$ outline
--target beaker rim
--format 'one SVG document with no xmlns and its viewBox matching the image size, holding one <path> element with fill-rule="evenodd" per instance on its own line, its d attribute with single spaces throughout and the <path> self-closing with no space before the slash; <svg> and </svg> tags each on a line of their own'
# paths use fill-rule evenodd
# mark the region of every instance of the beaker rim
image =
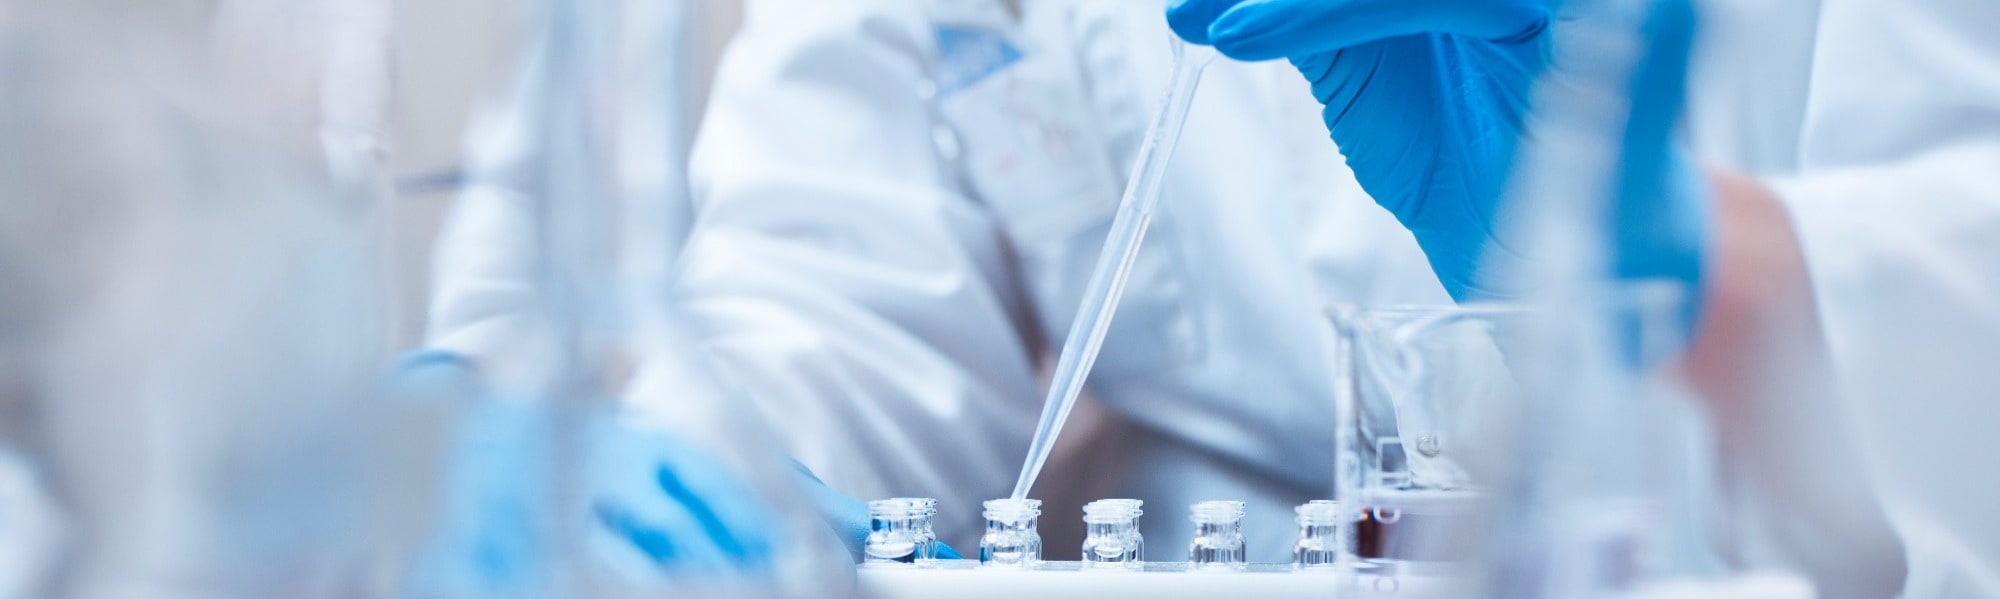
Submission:
<svg viewBox="0 0 2000 599">
<path fill-rule="evenodd" d="M 1465 302 L 1426 303 L 1398 302 L 1387 303 L 1329 302 L 1323 310 L 1329 316 L 1337 317 L 1345 311 L 1382 315 L 1422 316 L 1443 314 L 1477 316 L 1520 316 L 1545 310 L 1589 306 L 1651 306 L 1661 308 L 1673 306 L 1693 292 L 1685 283 L 1663 279 L 1639 279 L 1604 283 L 1589 286 L 1566 297 L 1552 297 L 1515 300 L 1484 300 Z"/>
</svg>

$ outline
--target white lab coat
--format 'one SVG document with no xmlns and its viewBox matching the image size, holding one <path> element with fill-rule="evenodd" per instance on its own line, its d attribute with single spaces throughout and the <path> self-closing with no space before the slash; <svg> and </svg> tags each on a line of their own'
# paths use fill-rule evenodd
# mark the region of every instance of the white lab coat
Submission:
<svg viewBox="0 0 2000 599">
<path fill-rule="evenodd" d="M 521 370 L 521 351 L 537 326 L 530 316 L 534 313 L 535 199 L 549 128 L 573 123 L 553 123 L 541 103 L 547 81 L 538 63 L 548 51 L 539 38 L 523 54 L 521 68 L 504 92 L 481 110 L 468 132 L 467 182 L 440 231 L 433 257 L 432 295 L 428 314 L 426 346 L 466 356 L 490 371 Z M 560 116 L 585 122 L 589 158 L 607 160 L 588 183 L 599 198 L 558 198 L 555 202 L 609 201 L 622 219 L 612 230 L 625 245 L 617 248 L 619 278 L 663 280 L 691 220 L 686 194 L 685 163 L 690 137 L 683 110 L 693 69 L 688 53 L 691 2 L 637 2 L 616 3 L 610 9 L 611 44 L 595 51 L 606 63 L 582 77 L 591 82 L 589 114 Z"/>
<path fill-rule="evenodd" d="M 1155 2 L 1023 3 L 982 15 L 983 2 L 769 1 L 750 2 L 744 30 L 722 65 L 692 173 L 701 215 L 679 283 L 719 356 L 788 436 L 786 449 L 843 491 L 863 497 L 918 494 L 942 499 L 945 535 L 965 548 L 977 501 L 1007 493 L 1040 402 L 1036 370 L 1063 336 L 1165 70 Z M 2000 541 L 1987 423 L 2000 421 L 2000 405 L 1976 385 L 2000 351 L 2000 245 L 1992 234 L 2000 202 L 2000 39 L 1990 35 L 2000 4 L 1975 0 L 1912 2 L 1778 0 L 1705 3 L 1688 126 L 1697 155 L 1765 177 L 1793 209 L 1867 464 L 1856 465 L 1856 493 L 1871 475 L 1912 553 L 1910 596 L 1993 596 Z M 1210 71 L 1166 191 L 1168 195 L 1092 383 L 1092 392 L 1146 429 L 1141 460 L 1118 477 L 1126 494 L 1148 498 L 1147 534 L 1174 540 L 1184 499 L 1232 496 L 1252 500 L 1252 534 L 1287 534 L 1271 513 L 1322 488 L 1324 370 L 1315 341 L 1317 302 L 1443 301 L 1414 245 L 1357 190 L 1325 136 L 1303 84 L 1284 64 L 1219 64 Z M 1006 32 L 1025 58 L 960 90 L 955 83 L 981 70 L 939 61 L 939 26 L 957 24 Z"/>
<path fill-rule="evenodd" d="M 1103 241 L 1136 147 L 1167 79 L 1168 37 L 1158 3 L 1022 1 L 1016 14 L 997 2 L 752 1 L 742 31 L 722 63 L 691 170 L 699 216 L 678 283 L 718 357 L 788 436 L 789 451 L 839 490 L 862 497 L 929 495 L 941 499 L 941 535 L 964 551 L 976 547 L 977 502 L 1009 493 L 1042 401 L 1036 365 L 1053 359 Z M 1252 560 L 1289 560 L 1290 508 L 1331 489 L 1330 362 L 1322 347 L 1322 297 L 1367 302 L 1448 302 L 1407 233 L 1371 204 L 1342 170 L 1305 83 L 1284 64 L 1219 63 L 1209 70 L 1132 281 L 1092 376 L 1091 393 L 1143 429 L 1136 463 L 1126 471 L 1102 473 L 1118 494 L 1146 499 L 1145 533 L 1160 542 L 1152 559 L 1169 559 L 1190 531 L 1184 506 L 1199 499 L 1246 499 Z M 1045 529 L 1075 525 L 1076 513 L 1047 513 Z"/>
<path fill-rule="evenodd" d="M 1786 0 L 1763 2 L 1708 1 L 1691 87 L 1690 130 L 1698 154 L 1761 176 L 1782 196 L 1796 225 L 1841 382 L 1847 387 L 1846 415 L 1864 464 L 1822 464 L 1825 468 L 1853 468 L 1855 493 L 1870 479 L 1907 547 L 1911 568 L 1906 597 L 2000 597 L 2000 471 L 1990 463 L 1996 447 L 1989 423 L 2000 422 L 2000 396 L 1988 383 L 2000 354 L 2000 124 L 2000 3 L 1981 0 L 1878 2 L 1859 0 Z"/>
</svg>

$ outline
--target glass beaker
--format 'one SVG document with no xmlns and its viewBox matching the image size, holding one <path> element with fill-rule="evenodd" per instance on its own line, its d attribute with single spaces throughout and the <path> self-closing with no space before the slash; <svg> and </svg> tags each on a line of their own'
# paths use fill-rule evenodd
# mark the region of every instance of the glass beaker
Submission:
<svg viewBox="0 0 2000 599">
<path fill-rule="evenodd" d="M 1520 391 L 1495 340 L 1528 312 L 1508 306 L 1365 307 L 1341 306 L 1331 311 L 1342 342 L 1339 391 L 1342 401 L 1341 478 L 1347 488 L 1337 490 L 1352 519 L 1351 556 L 1361 567 L 1423 563 L 1448 563 L 1466 560 L 1473 545 L 1464 535 L 1472 529 L 1483 487 L 1475 462 L 1489 445 L 1481 442 L 1483 411 L 1515 405 Z"/>
<path fill-rule="evenodd" d="M 1649 283 L 1623 284 L 1537 305 L 1481 305 L 1380 307 L 1337 306 L 1330 312 L 1338 334 L 1336 499 L 1352 508 L 1346 560 L 1356 568 L 1388 574 L 1416 569 L 1441 573 L 1466 572 L 1469 565 L 1510 577 L 1528 563 L 1530 579 L 1620 580 L 1620 586 L 1658 578 L 1678 567 L 1663 556 L 1692 557 L 1702 550 L 1677 530 L 1700 528 L 1678 519 L 1693 513 L 1689 482 L 1699 480 L 1701 426 L 1665 358 L 1686 342 L 1680 288 Z M 1591 587 L 1606 592 L 1627 586 Z"/>
</svg>

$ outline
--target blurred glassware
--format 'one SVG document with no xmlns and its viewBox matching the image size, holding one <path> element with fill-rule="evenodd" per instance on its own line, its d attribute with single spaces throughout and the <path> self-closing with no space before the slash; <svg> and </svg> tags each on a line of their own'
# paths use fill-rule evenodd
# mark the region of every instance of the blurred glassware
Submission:
<svg viewBox="0 0 2000 599">
<path fill-rule="evenodd" d="M 1483 424 L 1495 416 L 1487 412 L 1518 405 L 1520 393 L 1492 336 L 1523 313 L 1508 307 L 1442 307 L 1338 308 L 1332 313 L 1347 349 L 1341 380 L 1352 384 L 1342 389 L 1352 403 L 1352 426 L 1340 430 L 1351 437 L 1351 450 L 1340 457 L 1343 468 L 1352 469 L 1353 492 L 1340 495 L 1353 514 L 1352 556 L 1361 566 L 1390 566 L 1413 563 L 1463 563 L 1475 556 L 1462 536 L 1471 533 L 1483 484 L 1471 475 L 1479 452 L 1491 448 L 1479 439 Z"/>
<path fill-rule="evenodd" d="M 1669 283 L 1642 283 L 1619 287 L 1553 308 L 1505 305 L 1363 308 L 1344 306 L 1332 311 L 1341 339 L 1341 444 L 1337 495 L 1356 506 L 1347 523 L 1353 530 L 1345 560 L 1358 572 L 1380 575 L 1446 575 L 1470 584 L 1498 584 L 1507 596 L 1561 596 L 1629 590 L 1664 581 L 1726 574 L 1700 524 L 1711 484 L 1709 434 L 1696 405 L 1670 370 L 1634 348 L 1671 346 L 1678 337 L 1679 289 Z"/>
<path fill-rule="evenodd" d="M 792 468 L 773 452 L 766 431 L 683 332 L 668 276 L 685 224 L 684 135 L 679 107 L 687 69 L 679 62 L 689 4 L 607 0 L 539 0 L 517 4 L 531 32 L 515 78 L 477 120 L 468 142 L 467 182 L 440 243 L 439 297 L 432 342 L 456 357 L 481 394 L 474 402 L 503 416 L 493 427 L 470 423 L 455 471 L 465 474 L 442 518 L 452 521 L 417 580 L 422 592 L 444 595 L 582 597 L 691 592 L 709 595 L 824 595 L 853 571 L 841 547 L 801 495 Z M 515 449 L 519 457 L 489 465 L 491 443 Z M 478 559 L 489 546 L 509 559 L 497 568 Z M 485 475 L 514 464 L 536 467 L 513 476 Z M 447 266 L 470 255 L 473 268 Z"/>
<path fill-rule="evenodd" d="M 614 2 L 544 2 L 545 48 L 522 97 L 527 149 L 507 185 L 533 199 L 535 234 L 527 240 L 534 325 L 520 347 L 527 360 L 478 364 L 444 361 L 433 384 L 381 384 L 388 340 L 382 170 L 377 42 L 390 24 L 379 3 L 142 3 L 86 0 L 10 5 L 0 16 L 0 70 L 10 90 L 0 96 L 0 196 L 30 200 L 0 204 L 0 316 L 0 443 L 40 472 L 63 534 L 26 596 L 60 598 L 515 596 L 590 597 L 677 592 L 822 595 L 850 572 L 839 544 L 797 496 L 791 468 L 766 450 L 760 430 L 677 330 L 663 282 L 675 238 L 614 227 L 673 218 L 660 210 L 680 180 L 656 172 L 678 160 L 603 132 L 655 131 L 640 116 L 604 130 L 596 94 L 621 89 L 621 68 L 644 72 L 672 25 L 606 18 Z M 767 542 L 739 536 L 742 572 L 661 558 L 655 518 L 703 508 L 718 517 L 783 533 Z M 425 585 L 438 548 L 466 538 L 470 558 L 496 554 L 507 569 L 477 585 Z M 613 24 L 628 26 L 623 64 L 601 51 Z M 623 16 L 671 17 L 675 10 L 632 1 Z M 634 92 L 622 109 L 642 112 L 650 95 Z M 674 491 L 695 488 L 713 506 L 684 501 Z M 607 183 L 605 166 L 620 165 L 623 184 Z M 433 532 L 472 529 L 465 538 Z"/>
<path fill-rule="evenodd" d="M 281 90 L 215 58 L 212 5 L 89 1 L 9 5 L 1 58 L 10 90 L 0 109 L 0 196 L 25 199 L 0 205 L 0 261 L 7 290 L 5 345 L 27 361 L 6 385 L 10 423 L 0 438 L 39 470 L 66 532 L 37 597 L 318 597 L 387 595 L 379 583 L 416 547 L 434 479 L 441 410 L 386 401 L 376 385 L 384 331 L 369 212 L 338 200 L 318 138 L 288 125 L 317 122 L 307 107 L 273 100 Z M 283 40 L 309 56 L 317 38 Z M 346 22 L 330 22 L 321 31 L 342 32 Z"/>
</svg>

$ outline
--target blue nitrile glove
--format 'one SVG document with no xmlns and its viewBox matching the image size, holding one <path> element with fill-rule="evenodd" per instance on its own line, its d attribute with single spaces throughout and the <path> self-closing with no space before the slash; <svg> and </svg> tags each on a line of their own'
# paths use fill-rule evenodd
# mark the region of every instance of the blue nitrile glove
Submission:
<svg viewBox="0 0 2000 599">
<path fill-rule="evenodd" d="M 637 562 L 645 569 L 627 582 L 684 584 L 697 588 L 761 583 L 770 579 L 777 521 L 761 498 L 719 459 L 671 435 L 601 415 L 589 419 L 581 429 L 583 466 L 577 470 L 590 513 L 564 516 L 558 493 L 551 489 L 556 451 L 552 409 L 532 402 L 485 398 L 466 414 L 448 471 L 441 531 L 415 576 L 412 596 L 543 596 L 555 582 L 547 573 L 559 549 L 580 547 L 596 549 L 584 556 L 613 570 Z M 603 536 L 599 543 L 562 542 L 554 536 L 573 531 Z"/>
<path fill-rule="evenodd" d="M 1548 63 L 1551 11 L 1543 0 L 1179 0 L 1168 7 L 1169 24 L 1190 42 L 1212 44 L 1226 56 L 1244 60 L 1290 58 L 1309 81 L 1324 109 L 1323 119 L 1362 187 L 1413 233 L 1448 292 L 1460 301 L 1512 296 L 1510 291 L 1480 288 L 1480 263 L 1515 259 L 1518 245 L 1495 237 L 1507 215 L 1498 201 L 1511 167 L 1533 83 Z"/>
<path fill-rule="evenodd" d="M 1325 109 L 1322 117 L 1362 187 L 1413 233 L 1445 288 L 1459 301 L 1515 298 L 1521 290 L 1498 288 L 1481 271 L 1519 272 L 1513 264 L 1527 244 L 1504 237 L 1516 229 L 1501 195 L 1512 167 L 1534 81 L 1548 65 L 1553 10 L 1546 0 L 1176 0 L 1168 8 L 1169 25 L 1190 42 L 1212 44 L 1225 55 L 1248 61 L 1286 57 L 1305 75 Z M 1653 104 L 1634 107 L 1650 114 L 1634 119 L 1614 229 L 1617 243 L 1616 275 L 1622 278 L 1667 278 L 1698 286 L 1706 209 L 1699 201 L 1659 191 L 1686 178 L 1688 171 L 1654 132 L 1678 114 L 1681 67 L 1669 96 L 1639 96 Z M 1649 89 L 1666 84 L 1658 73 L 1639 83 Z"/>
<path fill-rule="evenodd" d="M 741 477 L 705 451 L 666 432 L 607 417 L 587 429 L 592 449 L 589 466 L 590 505 L 596 520 L 617 538 L 626 541 L 671 578 L 684 577 L 751 581 L 769 579 L 778 535 L 776 513 Z"/>
<path fill-rule="evenodd" d="M 553 510 L 546 484 L 551 467 L 547 411 L 530 402 L 481 399 L 466 404 L 453 435 L 446 459 L 438 521 L 431 543 L 412 573 L 405 594 L 415 597 L 526 597 L 549 592 L 553 581 L 545 571 L 553 559 Z M 397 385 L 407 385 L 404 371 L 397 371 Z"/>
<path fill-rule="evenodd" d="M 833 529 L 849 550 L 851 558 L 858 563 L 864 560 L 865 540 L 872 530 L 872 521 L 866 503 L 833 490 L 823 483 L 805 466 L 794 461 L 795 471 L 799 478 L 799 484 L 824 521 Z M 939 542 L 937 550 L 939 559 L 962 559 L 961 554 L 947 544 Z"/>
<path fill-rule="evenodd" d="M 590 513 L 561 515 L 557 494 L 551 488 L 557 454 L 556 414 L 546 403 L 486 394 L 472 361 L 448 352 L 415 352 L 401 359 L 389 380 L 392 392 L 414 400 L 466 400 L 447 459 L 439 530 L 410 578 L 412 596 L 532 597 L 550 593 L 549 567 L 560 548 L 584 546 L 599 550 L 588 557 L 613 567 L 640 562 L 646 570 L 638 582 L 687 582 L 696 587 L 762 582 L 770 577 L 776 519 L 754 491 L 720 461 L 672 435 L 601 413 L 586 417 L 576 438 L 583 441 L 578 474 Z M 585 545 L 558 542 L 554 535 L 579 530 L 604 541 Z"/>
</svg>

